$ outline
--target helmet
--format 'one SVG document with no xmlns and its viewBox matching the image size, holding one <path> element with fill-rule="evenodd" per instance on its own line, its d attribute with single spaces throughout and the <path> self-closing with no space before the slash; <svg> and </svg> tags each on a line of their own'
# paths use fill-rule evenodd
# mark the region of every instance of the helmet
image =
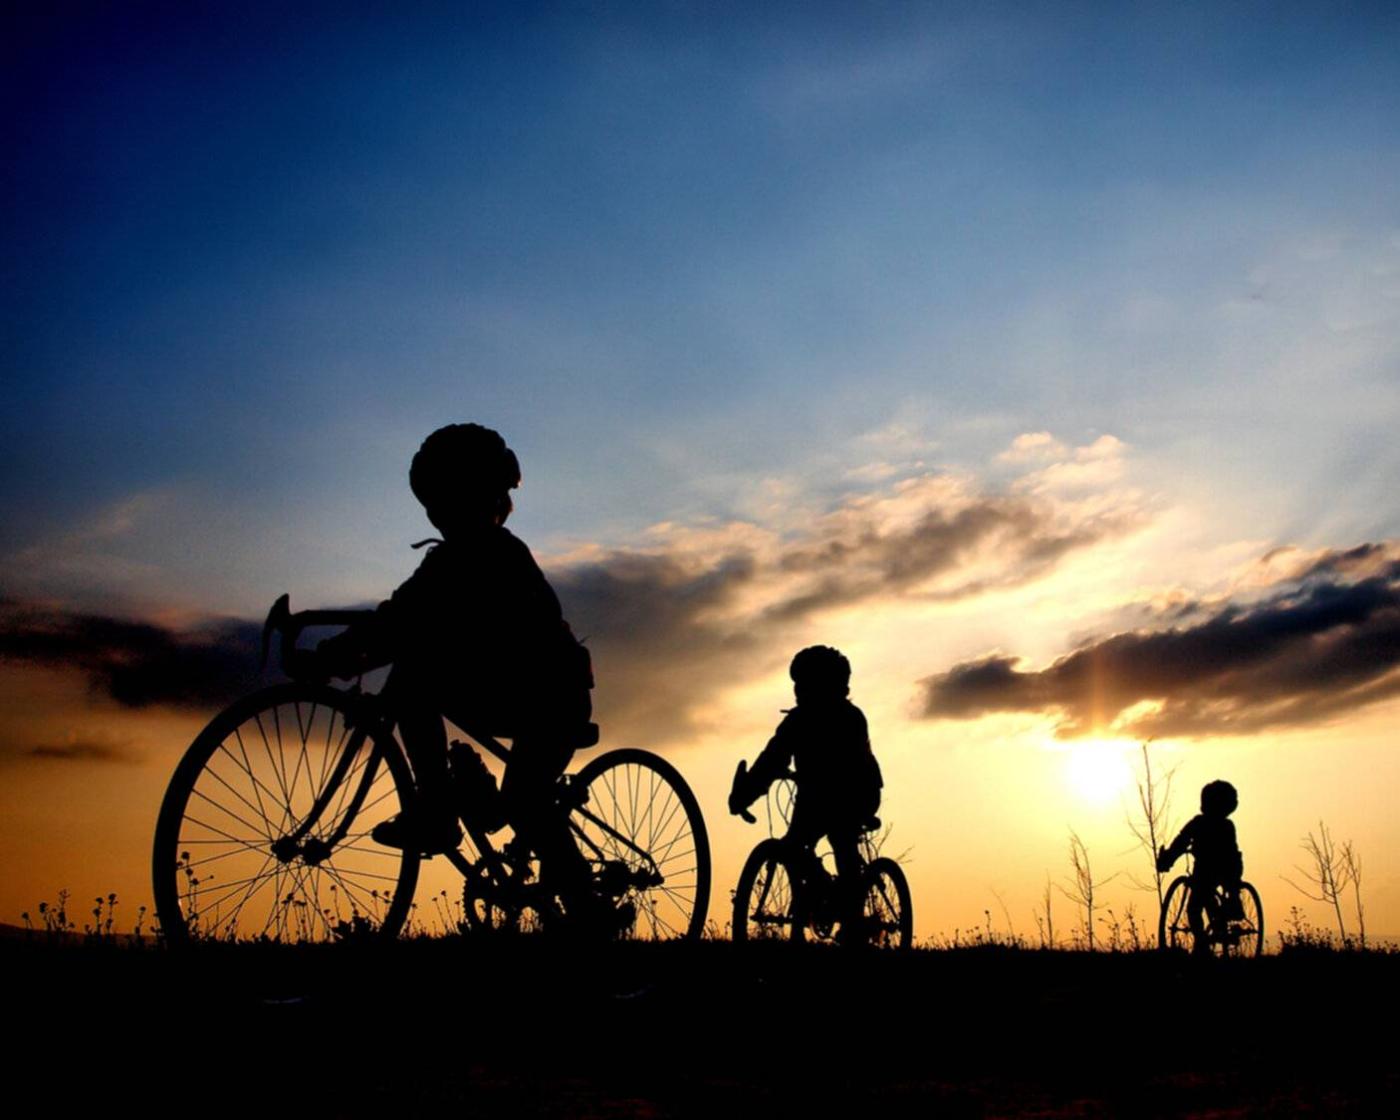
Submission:
<svg viewBox="0 0 1400 1120">
<path fill-rule="evenodd" d="M 805 648 L 795 655 L 790 665 L 790 676 L 794 683 L 806 687 L 813 687 L 821 691 L 833 690 L 843 695 L 848 691 L 851 668 L 848 659 L 835 648 L 818 645 Z"/>
<path fill-rule="evenodd" d="M 1228 816 L 1238 807 L 1238 795 L 1234 785 L 1221 779 L 1205 784 L 1201 792 L 1201 812 L 1210 815 Z"/>
<path fill-rule="evenodd" d="M 485 496 L 502 496 L 520 484 L 521 474 L 517 458 L 496 431 L 474 423 L 448 425 L 438 429 L 426 438 L 412 460 L 409 480 L 413 493 L 429 512 L 447 507 L 464 493 Z"/>
</svg>

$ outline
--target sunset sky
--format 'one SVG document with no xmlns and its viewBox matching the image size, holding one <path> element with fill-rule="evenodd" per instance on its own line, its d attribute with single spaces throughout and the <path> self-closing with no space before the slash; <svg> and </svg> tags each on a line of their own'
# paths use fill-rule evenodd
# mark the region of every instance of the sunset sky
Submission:
<svg viewBox="0 0 1400 1120">
<path fill-rule="evenodd" d="M 0 863 L 0 923 L 69 888 L 80 899 L 117 890 L 128 914 L 150 899 L 149 846 L 159 799 L 180 752 L 216 710 L 257 683 L 252 640 L 272 599 L 287 590 L 295 607 L 375 603 L 414 569 L 431 528 L 406 486 L 409 458 L 434 427 L 470 419 L 501 430 L 524 468 L 510 528 L 532 547 L 594 655 L 602 743 L 660 749 L 693 781 L 713 833 L 716 921 L 759 830 L 727 815 L 724 799 L 736 761 L 758 753 L 791 699 L 787 660 L 813 641 L 845 650 L 884 772 L 888 851 L 907 855 L 920 937 L 986 925 L 1030 935 L 1043 888 L 1066 877 L 1069 830 L 1083 837 L 1114 912 L 1156 916 L 1125 819 L 1141 739 L 1175 775 L 1175 824 L 1185 823 L 1205 780 L 1234 781 L 1245 866 L 1275 930 L 1294 904 L 1321 926 L 1329 915 L 1286 884 L 1320 819 L 1362 853 L 1368 929 L 1400 936 L 1400 434 L 1400 9 L 1393 4 L 893 5 L 408 5 L 413 15 L 347 5 L 31 5 L 0 32 L 7 158 L 0 215 Z"/>
</svg>

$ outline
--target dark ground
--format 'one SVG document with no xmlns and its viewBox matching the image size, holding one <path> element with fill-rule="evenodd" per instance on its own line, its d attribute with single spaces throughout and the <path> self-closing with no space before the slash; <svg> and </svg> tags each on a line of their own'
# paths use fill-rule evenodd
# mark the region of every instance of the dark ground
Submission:
<svg viewBox="0 0 1400 1120">
<path fill-rule="evenodd" d="M 11 1100 L 35 1102 L 32 1115 L 257 1116 L 371 1117 L 669 1116 L 1327 1116 L 1394 1115 L 1400 1086 L 1393 1023 L 1400 955 L 1305 953 L 1237 962 L 1195 962 L 1148 953 L 1111 955 L 981 948 L 858 956 L 815 946 L 613 946 L 589 952 L 543 942 L 437 941 L 312 949 L 212 946 L 179 955 L 149 948 L 49 944 L 39 940 L 0 943 L 9 993 Z"/>
</svg>

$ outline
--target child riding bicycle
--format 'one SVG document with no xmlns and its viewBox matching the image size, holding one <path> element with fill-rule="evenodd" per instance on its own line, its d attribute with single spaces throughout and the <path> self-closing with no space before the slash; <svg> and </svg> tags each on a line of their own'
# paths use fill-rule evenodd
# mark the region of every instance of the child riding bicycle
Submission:
<svg viewBox="0 0 1400 1120">
<path fill-rule="evenodd" d="M 389 847 L 415 846 L 425 855 L 453 850 L 461 839 L 449 776 L 443 715 L 463 727 L 514 740 L 501 788 L 506 816 L 516 833 L 537 856 L 565 904 L 586 905 L 588 868 L 552 802 L 555 785 L 577 747 L 597 741 L 590 721 L 592 678 L 588 652 L 572 635 L 555 594 L 526 545 L 503 526 L 513 508 L 509 492 L 520 484 L 519 461 L 497 432 L 476 424 L 453 424 L 429 434 L 412 460 L 409 486 L 440 533 L 416 571 L 365 620 L 324 641 L 300 667 L 304 674 L 348 678 L 392 662 L 383 697 L 400 729 L 419 792 L 417 806 L 374 828 L 373 839 Z"/>
<path fill-rule="evenodd" d="M 811 852 L 823 835 L 829 838 L 837 862 L 839 907 L 843 937 L 858 927 L 862 908 L 860 835 L 876 826 L 883 782 L 879 767 L 871 748 L 866 718 L 848 698 L 851 663 L 839 651 L 823 645 L 801 649 L 789 665 L 797 704 L 789 710 L 751 769 L 740 761 L 729 798 L 729 812 L 753 820 L 746 810 L 777 780 L 793 770 L 798 786 L 786 839 L 795 852 Z"/>
<path fill-rule="evenodd" d="M 1158 850 L 1157 869 L 1162 872 L 1168 871 L 1180 856 L 1189 851 L 1195 857 L 1189 880 L 1190 897 L 1187 908 L 1187 918 L 1193 937 L 1193 953 L 1210 954 L 1204 911 L 1215 909 L 1216 888 L 1223 888 L 1225 914 L 1209 914 L 1211 923 L 1238 918 L 1242 912 L 1238 894 L 1243 874 L 1242 855 L 1237 843 L 1235 825 L 1228 818 L 1238 806 L 1237 790 L 1228 781 L 1216 780 L 1202 787 L 1200 798 L 1201 812 L 1185 825 L 1170 846 Z"/>
</svg>

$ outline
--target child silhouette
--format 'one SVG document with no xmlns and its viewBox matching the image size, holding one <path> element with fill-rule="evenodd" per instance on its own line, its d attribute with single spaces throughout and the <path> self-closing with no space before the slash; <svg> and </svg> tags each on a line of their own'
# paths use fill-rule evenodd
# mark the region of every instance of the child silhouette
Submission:
<svg viewBox="0 0 1400 1120">
<path fill-rule="evenodd" d="M 798 786 L 786 839 L 799 851 L 810 851 L 823 835 L 829 838 L 836 860 L 843 931 L 855 928 L 861 912 L 859 837 L 864 830 L 879 823 L 874 816 L 880 805 L 882 777 L 870 744 L 866 719 L 860 709 L 848 699 L 851 664 L 839 651 L 822 645 L 802 649 L 789 665 L 797 704 L 789 710 L 751 769 L 742 760 L 737 768 L 729 800 L 730 813 L 752 819 L 746 809 L 791 768 Z"/>
<path fill-rule="evenodd" d="M 1235 825 L 1228 818 L 1238 806 L 1237 790 L 1228 781 L 1216 780 L 1202 787 L 1200 798 L 1201 812 L 1184 826 L 1170 846 L 1158 850 L 1157 869 L 1162 872 L 1168 871 L 1180 856 L 1189 851 L 1195 857 L 1189 881 L 1190 889 L 1187 917 L 1193 936 L 1193 953 L 1208 954 L 1210 949 L 1205 937 L 1204 909 L 1213 906 L 1217 888 L 1225 888 L 1227 913 L 1216 917 L 1236 917 L 1240 911 L 1238 896 L 1242 874 L 1242 855 L 1237 843 Z"/>
<path fill-rule="evenodd" d="M 325 675 L 347 677 L 393 662 L 383 694 L 400 729 L 420 794 L 417 807 L 374 828 L 375 841 L 395 848 L 414 845 L 427 854 L 454 849 L 461 838 L 449 781 L 443 715 L 465 728 L 514 740 L 502 787 L 506 817 L 565 890 L 579 888 L 588 871 L 564 823 L 549 812 L 553 786 L 577 747 L 596 741 L 596 728 L 590 724 L 592 675 L 587 652 L 573 637 L 554 592 L 526 546 L 503 526 L 513 508 L 509 493 L 521 482 L 517 458 L 497 432 L 473 423 L 440 427 L 425 440 L 411 463 L 409 485 L 440 534 L 416 571 L 364 621 L 318 644 L 314 666 Z"/>
</svg>

